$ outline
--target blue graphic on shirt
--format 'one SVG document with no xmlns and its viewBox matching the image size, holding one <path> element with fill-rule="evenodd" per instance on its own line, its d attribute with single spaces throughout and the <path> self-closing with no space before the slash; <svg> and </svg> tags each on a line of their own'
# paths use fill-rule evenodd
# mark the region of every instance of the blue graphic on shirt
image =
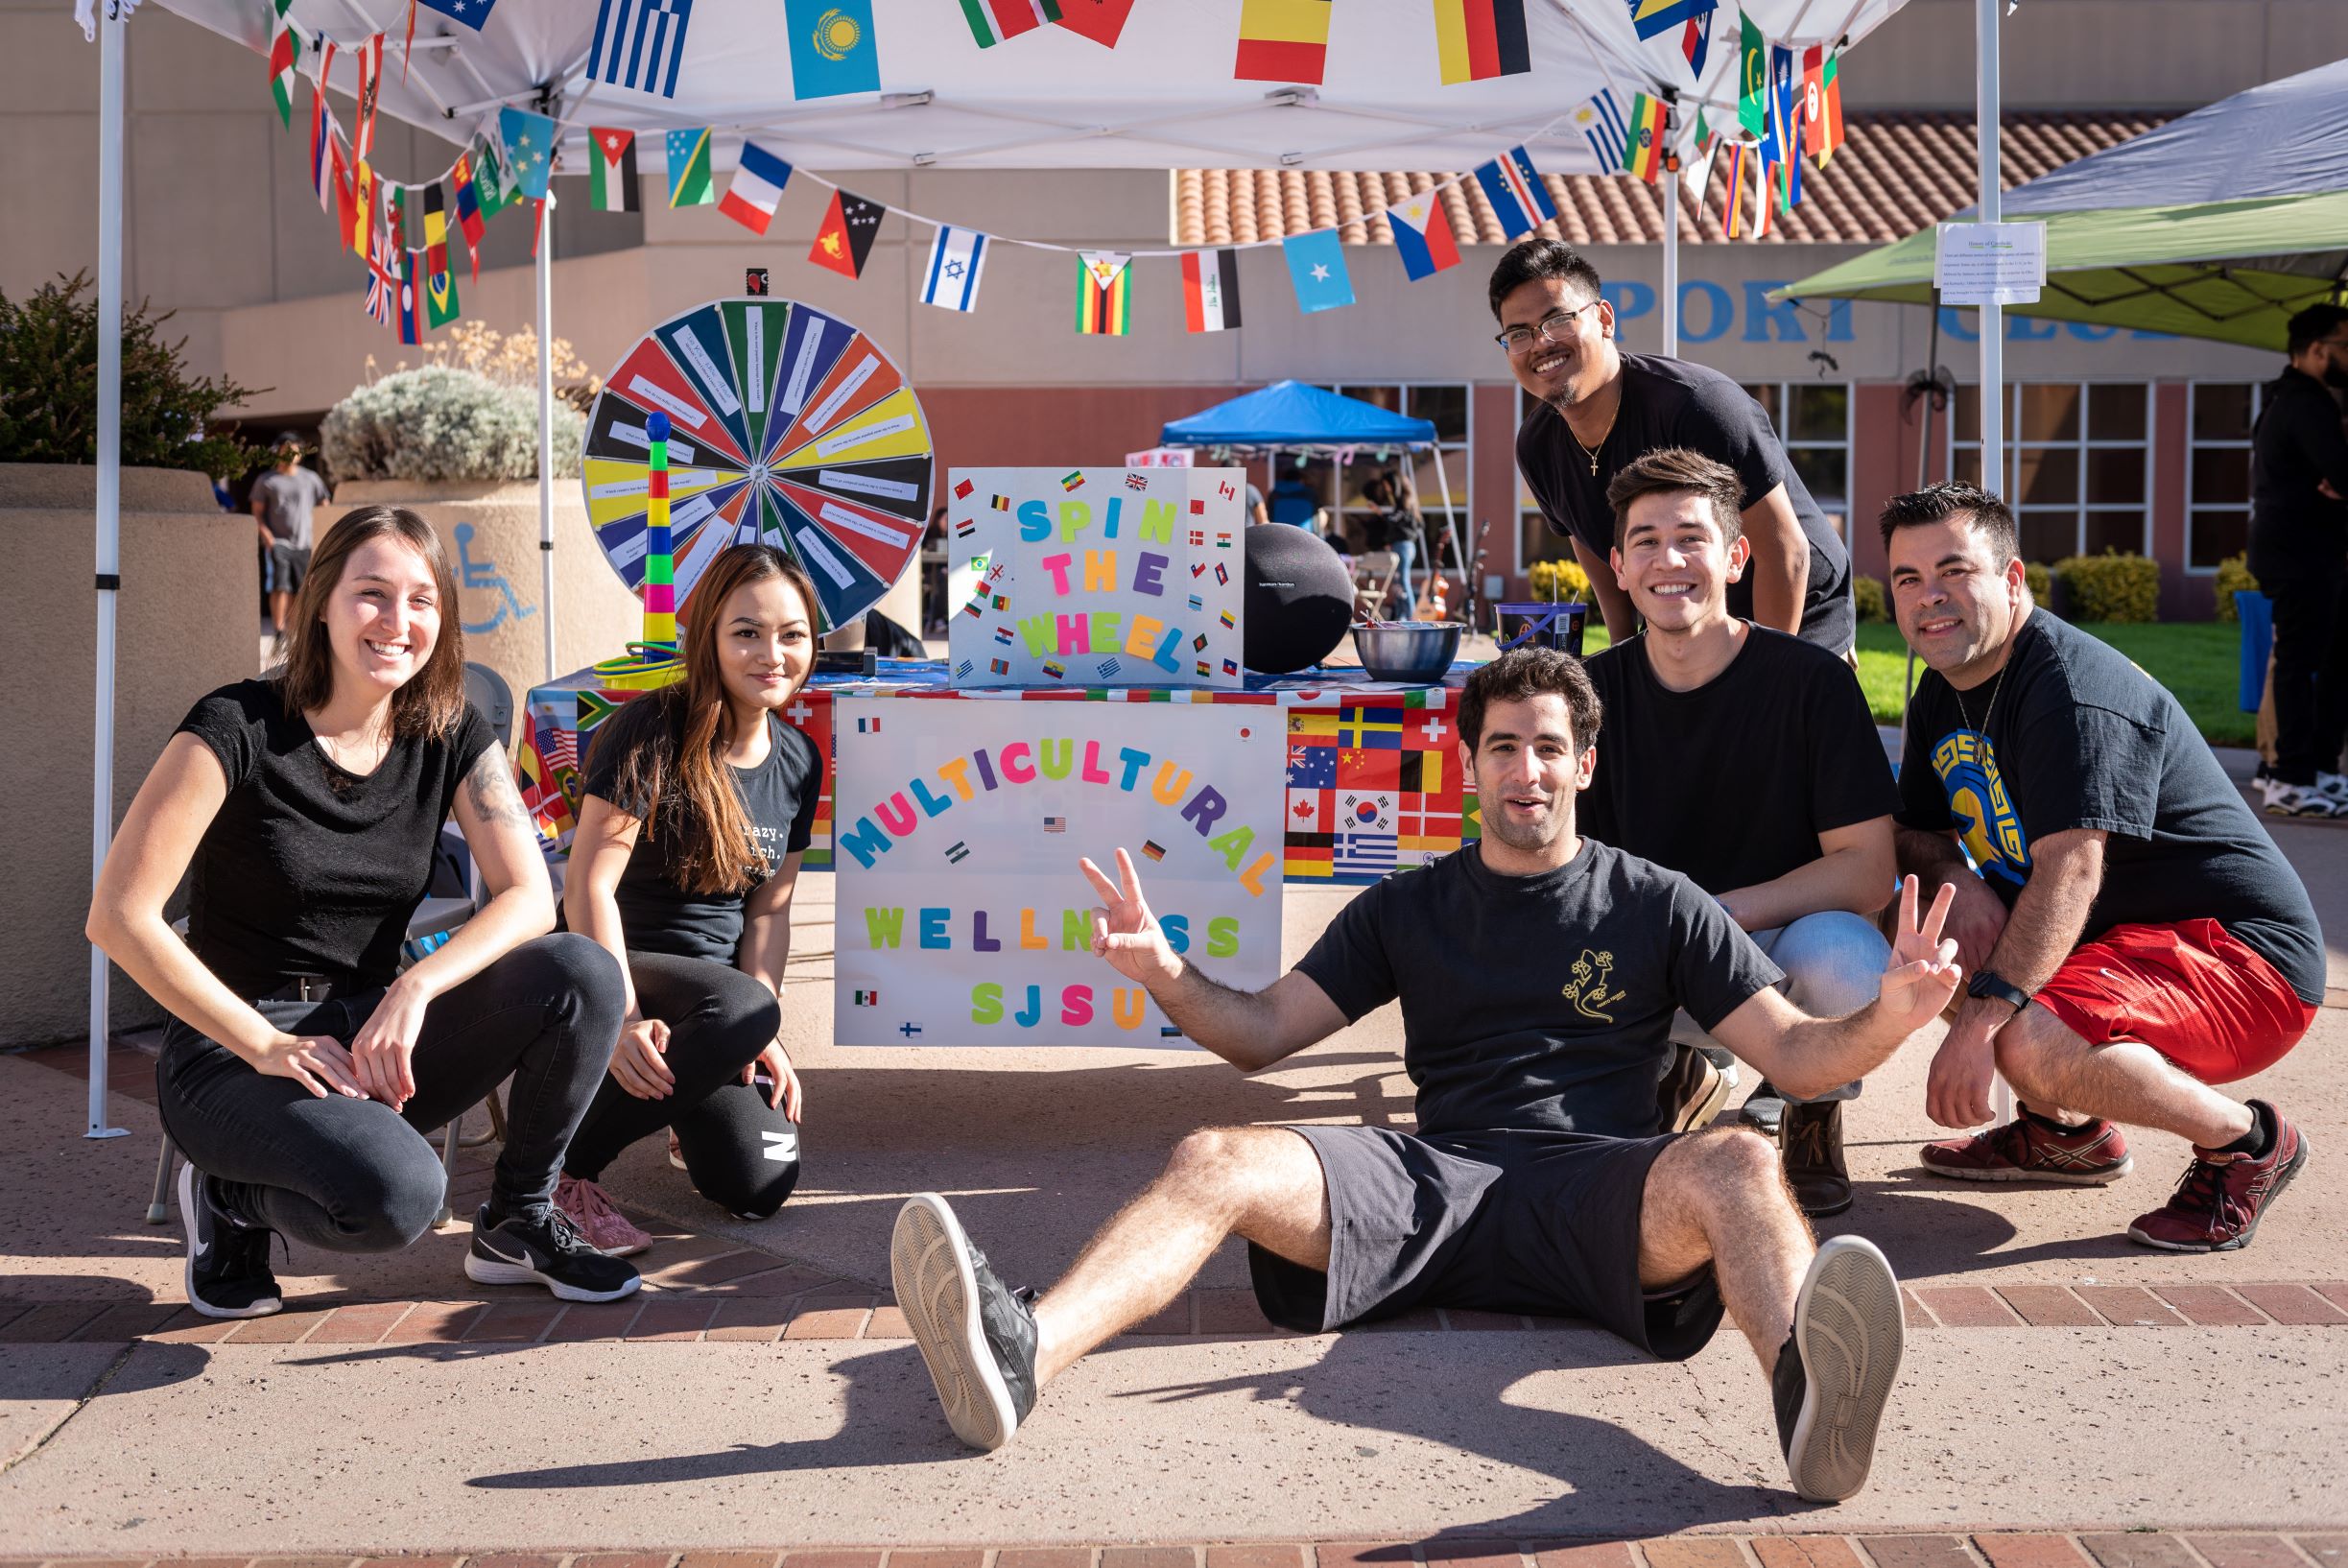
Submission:
<svg viewBox="0 0 2348 1568">
<path fill-rule="evenodd" d="M 1964 847 L 1976 865 L 1985 875 L 1993 872 L 2018 887 L 2027 881 L 2031 863 L 2028 840 L 1987 736 L 1962 728 L 1944 737 L 1933 751 L 1933 763 L 1958 823 Z"/>
</svg>

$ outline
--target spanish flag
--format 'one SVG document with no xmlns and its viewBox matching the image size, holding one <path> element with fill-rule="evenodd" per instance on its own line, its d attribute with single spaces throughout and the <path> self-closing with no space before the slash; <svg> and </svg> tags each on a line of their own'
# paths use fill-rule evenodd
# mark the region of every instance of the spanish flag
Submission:
<svg viewBox="0 0 2348 1568">
<path fill-rule="evenodd" d="M 1235 79 L 1318 85 L 1323 79 L 1332 0 L 1242 0 L 1240 30 L 1233 74 Z"/>
<path fill-rule="evenodd" d="M 1624 166 L 1626 171 L 1651 184 L 1656 181 L 1662 169 L 1666 130 L 1665 107 L 1662 101 L 1641 92 L 1634 94 L 1625 147 Z"/>
<path fill-rule="evenodd" d="M 1530 67 L 1524 0 L 1433 0 L 1441 81 L 1446 85 L 1529 72 Z"/>
</svg>

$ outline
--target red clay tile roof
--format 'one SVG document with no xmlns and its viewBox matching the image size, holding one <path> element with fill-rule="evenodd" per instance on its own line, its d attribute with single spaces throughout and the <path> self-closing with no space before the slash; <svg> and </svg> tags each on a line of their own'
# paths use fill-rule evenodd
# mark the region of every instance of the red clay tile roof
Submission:
<svg viewBox="0 0 2348 1568">
<path fill-rule="evenodd" d="M 1974 203 L 1975 129 L 1970 115 L 1894 111 L 1852 116 L 1845 144 L 1825 169 L 1804 168 L 1804 202 L 1761 243 L 1880 244 L 1894 241 Z M 1451 178 L 1437 173 L 1180 170 L 1174 176 L 1175 245 L 1250 244 L 1334 226 L 1348 244 L 1390 245 L 1384 207 Z M 1659 191 L 1628 177 L 1543 176 L 1560 217 L 1540 230 L 1575 244 L 1654 243 L 1663 235 Z M 2079 157 L 2134 137 L 2164 123 L 2163 115 L 2068 112 L 2009 115 L 2002 129 L 2001 170 L 2007 189 Z M 1479 243 L 1501 244 L 1505 237 L 1480 187 L 1470 178 L 1449 187 L 1442 198 L 1457 235 Z M 1699 214 L 1682 206 L 1682 243 L 1723 242 L 1724 163 L 1717 163 Z"/>
</svg>

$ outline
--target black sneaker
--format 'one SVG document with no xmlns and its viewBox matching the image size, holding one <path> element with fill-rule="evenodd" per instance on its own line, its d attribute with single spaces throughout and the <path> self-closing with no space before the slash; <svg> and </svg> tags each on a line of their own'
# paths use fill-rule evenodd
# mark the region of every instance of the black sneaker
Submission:
<svg viewBox="0 0 2348 1568">
<path fill-rule="evenodd" d="M 559 1299 L 593 1303 L 613 1300 L 635 1293 L 641 1282 L 637 1270 L 629 1263 L 596 1250 L 552 1204 L 537 1212 L 510 1216 L 492 1226 L 486 1203 L 477 1213 L 464 1267 L 467 1278 L 481 1284 L 542 1284 Z"/>
<path fill-rule="evenodd" d="M 1785 1103 L 1781 1121 L 1784 1177 L 1803 1214 L 1814 1219 L 1838 1215 L 1851 1208 L 1854 1199 L 1843 1150 L 1843 1101 L 1816 1103 Z"/>
<path fill-rule="evenodd" d="M 273 1315 L 282 1310 L 281 1292 L 269 1264 L 269 1246 L 275 1233 L 267 1227 L 245 1224 L 226 1211 L 215 1198 L 213 1179 L 183 1160 L 178 1176 L 178 1203 L 188 1244 L 184 1284 L 190 1306 L 201 1315 L 218 1319 L 241 1319 Z"/>
<path fill-rule="evenodd" d="M 1744 1125 L 1774 1140 L 1779 1137 L 1787 1104 L 1778 1090 L 1765 1078 L 1739 1109 L 1738 1118 Z"/>
<path fill-rule="evenodd" d="M 1037 1330 L 1030 1306 L 1033 1294 L 1007 1289 L 967 1238 L 943 1198 L 926 1193 L 910 1198 L 901 1210 L 891 1237 L 890 1261 L 894 1290 L 955 1434 L 972 1447 L 988 1452 L 1006 1444 L 1034 1406 Z"/>
<path fill-rule="evenodd" d="M 1772 1373 L 1772 1392 L 1780 1442 L 1796 1493 L 1812 1502 L 1838 1502 L 1856 1494 L 1865 1485 L 1884 1410 L 1898 1370 L 1904 1343 L 1904 1310 L 1896 1279 L 1880 1250 L 1861 1237 L 1840 1235 L 1823 1243 L 1812 1261 L 1797 1295 L 1792 1330 Z"/>
</svg>

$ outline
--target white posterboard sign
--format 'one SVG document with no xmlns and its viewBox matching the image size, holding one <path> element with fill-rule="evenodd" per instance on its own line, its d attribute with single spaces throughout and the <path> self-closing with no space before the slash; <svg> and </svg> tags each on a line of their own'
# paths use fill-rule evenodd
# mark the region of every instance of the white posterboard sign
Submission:
<svg viewBox="0 0 2348 1568">
<path fill-rule="evenodd" d="M 1089 950 L 1096 895 L 1077 864 L 1087 855 L 1112 875 L 1119 846 L 1132 856 L 1147 901 L 1179 952 L 1220 984 L 1259 990 L 1278 977 L 1287 740 L 1277 708 L 1248 704 L 1146 701 L 1017 701 L 841 697 L 835 700 L 837 927 L 835 1041 L 841 1045 L 1183 1047 L 1186 1043 L 1146 992 Z"/>
<path fill-rule="evenodd" d="M 986 558 L 950 621 L 949 662 L 957 688 L 1159 687 L 1239 688 L 1242 684 L 1245 471 L 1235 468 L 954 468 L 949 477 L 949 547 L 956 561 Z"/>
<path fill-rule="evenodd" d="M 2046 226 L 2043 222 L 2010 223 L 1944 223 L 1935 227 L 1934 287 L 1940 291 L 1940 304 L 1951 306 L 2032 303 L 2038 301 L 2047 277 Z"/>
</svg>

